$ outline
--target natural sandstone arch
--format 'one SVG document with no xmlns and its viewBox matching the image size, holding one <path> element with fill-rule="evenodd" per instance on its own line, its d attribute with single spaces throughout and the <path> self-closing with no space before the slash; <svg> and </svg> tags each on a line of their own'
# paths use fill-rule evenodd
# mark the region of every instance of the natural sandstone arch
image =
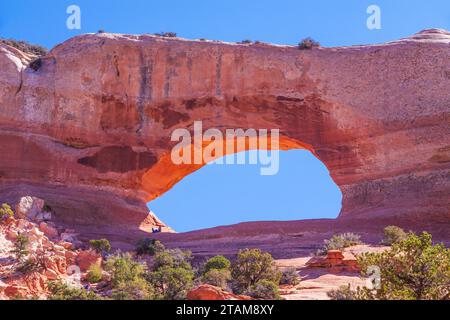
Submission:
<svg viewBox="0 0 450 320">
<path fill-rule="evenodd" d="M 308 146 L 327 167 L 343 194 L 343 206 L 340 219 L 375 219 L 395 216 L 426 223 L 449 223 L 450 143 L 449 139 L 450 69 L 449 32 L 429 30 L 404 40 L 383 45 L 330 48 L 301 51 L 294 47 L 265 45 L 238 45 L 153 37 L 103 34 L 78 36 L 54 48 L 42 61 L 42 67 L 36 71 L 26 67 L 30 58 L 6 46 L 0 46 L 0 186 L 0 200 L 15 202 L 20 195 L 31 194 L 45 198 L 64 222 L 94 227 L 122 223 L 123 229 L 136 228 L 147 216 L 146 201 L 164 192 L 197 167 L 172 169 L 166 160 L 171 148 L 170 135 L 175 128 L 191 128 L 194 120 L 202 120 L 205 128 L 279 128 L 287 149 Z M 145 223 L 155 223 L 150 217 Z"/>
</svg>

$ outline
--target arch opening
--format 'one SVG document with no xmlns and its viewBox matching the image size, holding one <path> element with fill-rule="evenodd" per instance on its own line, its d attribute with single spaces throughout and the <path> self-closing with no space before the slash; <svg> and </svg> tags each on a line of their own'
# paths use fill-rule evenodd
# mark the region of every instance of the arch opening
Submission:
<svg viewBox="0 0 450 320">
<path fill-rule="evenodd" d="M 260 176 L 260 164 L 231 165 L 211 163 L 202 167 L 193 173 L 188 175 L 161 196 L 148 203 L 148 207 L 163 221 L 177 232 L 184 232 L 244 222 L 259 221 L 284 221 L 329 218 L 335 218 L 339 215 L 342 204 L 342 194 L 339 188 L 332 179 L 327 168 L 311 151 L 304 149 L 280 151 L 279 172 L 272 176 Z M 230 157 L 244 156 L 248 159 L 252 150 L 225 156 Z"/>
</svg>

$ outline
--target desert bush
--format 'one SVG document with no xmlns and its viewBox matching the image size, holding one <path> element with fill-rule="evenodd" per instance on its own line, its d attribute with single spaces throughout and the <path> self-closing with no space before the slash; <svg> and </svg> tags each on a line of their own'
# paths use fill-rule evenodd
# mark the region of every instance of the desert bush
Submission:
<svg viewBox="0 0 450 320">
<path fill-rule="evenodd" d="M 117 285 L 121 282 L 131 281 L 136 278 L 143 277 L 146 271 L 146 266 L 134 260 L 129 253 L 118 253 L 118 254 L 110 256 L 107 260 L 105 264 L 105 270 L 111 272 L 111 277 L 113 286 Z"/>
<path fill-rule="evenodd" d="M 177 33 L 173 32 L 162 32 L 158 33 L 153 34 L 161 37 L 169 37 L 167 38 L 177 37 Z"/>
<path fill-rule="evenodd" d="M 153 255 L 157 253 L 157 252 L 161 252 L 165 250 L 165 248 L 163 244 L 159 241 L 155 239 L 144 238 L 144 239 L 139 240 L 136 246 L 136 253 L 139 255 Z"/>
<path fill-rule="evenodd" d="M 87 274 L 86 279 L 89 283 L 97 283 L 101 281 L 102 279 L 102 271 L 101 267 L 96 264 L 94 264 L 90 266 Z"/>
<path fill-rule="evenodd" d="M 20 233 L 14 243 L 14 249 L 10 251 L 15 255 L 17 260 L 21 261 L 23 258 L 29 254 L 28 248 L 29 240 L 27 236 L 21 234 Z"/>
<path fill-rule="evenodd" d="M 188 291 L 193 287 L 194 273 L 191 263 L 192 256 L 190 251 L 185 251 L 178 249 L 171 249 L 158 252 L 155 254 L 153 264 L 153 271 L 148 274 L 148 279 L 155 291 L 156 299 L 177 300 L 185 299 Z"/>
<path fill-rule="evenodd" d="M 146 265 L 135 261 L 129 253 L 120 254 L 120 253 L 109 257 L 105 264 L 105 269 L 111 273 L 112 294 L 112 298 L 118 300 L 142 300 L 151 299 L 153 296 L 153 289 L 146 280 L 146 274 L 147 272 Z"/>
<path fill-rule="evenodd" d="M 191 263 L 192 255 L 190 251 L 185 251 L 178 249 L 171 249 L 158 252 L 154 255 L 153 265 L 153 270 L 156 270 L 162 267 L 171 267 L 178 268 L 178 267 L 186 269 L 192 269 Z"/>
<path fill-rule="evenodd" d="M 185 299 L 188 292 L 192 289 L 193 285 L 194 274 L 193 270 L 180 267 L 163 266 L 150 273 L 148 278 L 150 282 L 155 290 L 155 295 L 158 299 L 173 300 L 181 300 Z"/>
<path fill-rule="evenodd" d="M 111 246 L 109 240 L 105 239 L 101 239 L 97 240 L 90 240 L 89 243 L 90 247 L 96 251 L 97 253 L 102 254 L 110 252 L 111 248 Z"/>
<path fill-rule="evenodd" d="M 342 250 L 345 248 L 360 244 L 362 243 L 358 234 L 350 233 L 344 233 L 342 234 L 334 235 L 333 237 L 328 240 L 324 240 L 324 245 L 322 249 L 317 253 L 321 254 L 325 254 L 330 250 Z"/>
<path fill-rule="evenodd" d="M 203 273 L 205 274 L 209 272 L 210 270 L 214 269 L 218 269 L 218 270 L 222 269 L 229 270 L 231 265 L 231 262 L 226 258 L 223 256 L 219 255 L 211 258 L 206 262 L 203 269 Z"/>
<path fill-rule="evenodd" d="M 278 285 L 272 281 L 264 279 L 259 281 L 255 284 L 250 287 L 246 292 L 245 290 L 245 294 L 257 299 L 272 300 L 279 300 L 280 296 L 279 292 Z"/>
<path fill-rule="evenodd" d="M 232 263 L 231 270 L 232 274 L 233 288 L 235 292 L 240 293 L 250 289 L 251 286 L 262 280 L 267 280 L 278 284 L 281 276 L 281 274 L 275 264 L 271 255 L 267 253 L 262 252 L 258 249 L 246 249 L 239 251 L 236 260 Z"/>
<path fill-rule="evenodd" d="M 127 282 L 121 282 L 113 288 L 111 298 L 115 300 L 152 300 L 155 298 L 153 289 L 146 279 L 141 278 L 137 278 Z"/>
<path fill-rule="evenodd" d="M 385 228 L 384 229 L 384 237 L 382 241 L 382 244 L 389 245 L 391 245 L 407 238 L 407 234 L 402 228 L 395 226 L 389 226 Z"/>
<path fill-rule="evenodd" d="M 246 39 L 244 40 L 243 40 L 237 43 L 242 44 L 251 44 L 254 42 L 251 40 Z"/>
<path fill-rule="evenodd" d="M 328 292 L 327 291 L 327 296 L 332 300 L 356 300 L 358 294 L 351 289 L 350 285 L 346 286 L 341 286 L 337 289 L 334 289 Z"/>
<path fill-rule="evenodd" d="M 6 217 L 13 217 L 14 215 L 14 213 L 10 206 L 7 203 L 3 203 L 0 208 L 0 220 L 1 220 Z"/>
<path fill-rule="evenodd" d="M 291 285 L 295 286 L 299 284 L 300 284 L 300 278 L 298 274 L 297 273 L 295 268 L 289 268 L 285 270 L 282 273 L 280 281 L 280 284 L 285 285 Z"/>
<path fill-rule="evenodd" d="M 47 284 L 49 292 L 48 299 L 51 300 L 102 300 L 102 297 L 96 294 L 92 291 L 87 291 L 83 288 L 79 288 L 71 287 L 65 284 L 60 281 L 52 281 Z"/>
<path fill-rule="evenodd" d="M 47 54 L 48 50 L 45 48 L 39 45 L 34 45 L 29 43 L 25 41 L 21 41 L 12 39 L 4 39 L 0 38 L 0 43 L 2 43 L 8 45 L 17 49 L 25 53 L 34 55 L 38 56 L 42 56 Z"/>
<path fill-rule="evenodd" d="M 99 34 L 101 34 L 106 33 L 104 29 L 100 29 L 96 32 Z"/>
<path fill-rule="evenodd" d="M 299 43 L 298 48 L 301 50 L 306 50 L 318 47 L 320 47 L 320 43 L 309 37 L 304 39 Z"/>
<path fill-rule="evenodd" d="M 408 234 L 407 238 L 393 244 L 391 249 L 380 253 L 366 253 L 358 257 L 358 262 L 361 268 L 363 276 L 369 276 L 370 269 L 374 266 L 378 267 L 380 271 L 379 277 L 380 283 L 376 288 L 359 287 L 355 290 L 341 290 L 340 296 L 348 297 L 358 300 L 446 300 L 450 299 L 450 249 L 448 249 L 442 244 L 433 245 L 431 235 L 425 232 L 418 236 L 412 233 Z"/>
<path fill-rule="evenodd" d="M 208 284 L 219 287 L 224 288 L 224 289 L 228 287 L 228 283 L 231 279 L 231 273 L 229 269 L 210 269 L 209 271 L 205 272 L 201 278 L 201 282 L 207 284 Z"/>
</svg>

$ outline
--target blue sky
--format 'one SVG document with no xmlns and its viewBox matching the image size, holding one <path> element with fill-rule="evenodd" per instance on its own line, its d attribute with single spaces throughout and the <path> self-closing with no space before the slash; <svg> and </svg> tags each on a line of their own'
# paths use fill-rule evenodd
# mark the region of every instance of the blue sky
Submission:
<svg viewBox="0 0 450 320">
<path fill-rule="evenodd" d="M 343 1 L 325 0 L 304 1 L 298 0 L 223 0 L 173 0 L 169 1 L 121 0 L 96 1 L 90 0 L 27 0 L 16 0 L 0 2 L 0 37 L 18 39 L 40 44 L 49 48 L 77 34 L 93 32 L 102 29 L 109 32 L 139 34 L 166 31 L 173 31 L 186 38 L 203 38 L 230 41 L 239 41 L 247 39 L 283 44 L 295 44 L 309 35 L 327 46 L 379 43 L 405 37 L 427 28 L 442 28 L 450 30 L 450 0 L 347 0 Z M 257 166 L 207 166 L 182 181 L 170 191 L 149 205 L 165 221 L 179 231 L 184 231 L 244 221 L 261 220 L 282 220 L 338 216 L 341 204 L 341 194 L 321 162 L 305 151 L 281 152 L 280 173 L 275 176 L 261 177 Z M 66 25 L 66 8 L 73 3 L 81 8 L 81 30 L 67 30 Z M 367 30 L 367 7 L 372 4 L 381 7 L 382 30 Z"/>
</svg>

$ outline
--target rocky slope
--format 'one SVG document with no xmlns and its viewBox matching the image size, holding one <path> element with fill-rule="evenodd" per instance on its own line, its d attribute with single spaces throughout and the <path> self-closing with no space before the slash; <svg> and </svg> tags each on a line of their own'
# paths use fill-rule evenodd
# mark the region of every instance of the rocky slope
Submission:
<svg viewBox="0 0 450 320">
<path fill-rule="evenodd" d="M 373 219 L 399 216 L 415 224 L 433 223 L 448 227 L 450 190 L 450 128 L 449 124 L 450 86 L 450 33 L 442 30 L 426 30 L 407 39 L 380 45 L 300 50 L 294 47 L 259 44 L 239 45 L 208 41 L 191 41 L 142 35 L 92 34 L 75 37 L 56 47 L 31 68 L 28 64 L 32 58 L 11 47 L 0 44 L 0 200 L 16 204 L 20 196 L 29 194 L 45 199 L 53 209 L 58 222 L 81 227 L 92 233 L 110 230 L 112 225 L 126 233 L 146 230 L 161 223 L 147 211 L 146 202 L 158 196 L 201 165 L 175 166 L 170 160 L 170 151 L 175 143 L 169 140 L 175 128 L 192 128 L 194 120 L 203 120 L 203 128 L 280 128 L 282 149 L 307 148 L 323 161 L 343 193 L 343 207 L 340 219 Z"/>
<path fill-rule="evenodd" d="M 3 217 L 0 221 L 0 300 L 9 299 L 45 299 L 48 294 L 48 285 L 50 281 L 60 281 L 75 286 L 80 286 L 87 283 L 84 278 L 89 267 L 94 264 L 101 265 L 102 257 L 93 250 L 82 250 L 83 245 L 78 239 L 73 230 L 65 230 L 58 227 L 51 221 L 51 213 L 43 209 L 43 200 L 30 197 L 23 197 L 16 209 L 16 217 Z M 26 251 L 23 258 L 19 258 L 14 251 L 16 242 L 19 236 L 27 238 L 27 243 L 24 247 Z"/>
</svg>

